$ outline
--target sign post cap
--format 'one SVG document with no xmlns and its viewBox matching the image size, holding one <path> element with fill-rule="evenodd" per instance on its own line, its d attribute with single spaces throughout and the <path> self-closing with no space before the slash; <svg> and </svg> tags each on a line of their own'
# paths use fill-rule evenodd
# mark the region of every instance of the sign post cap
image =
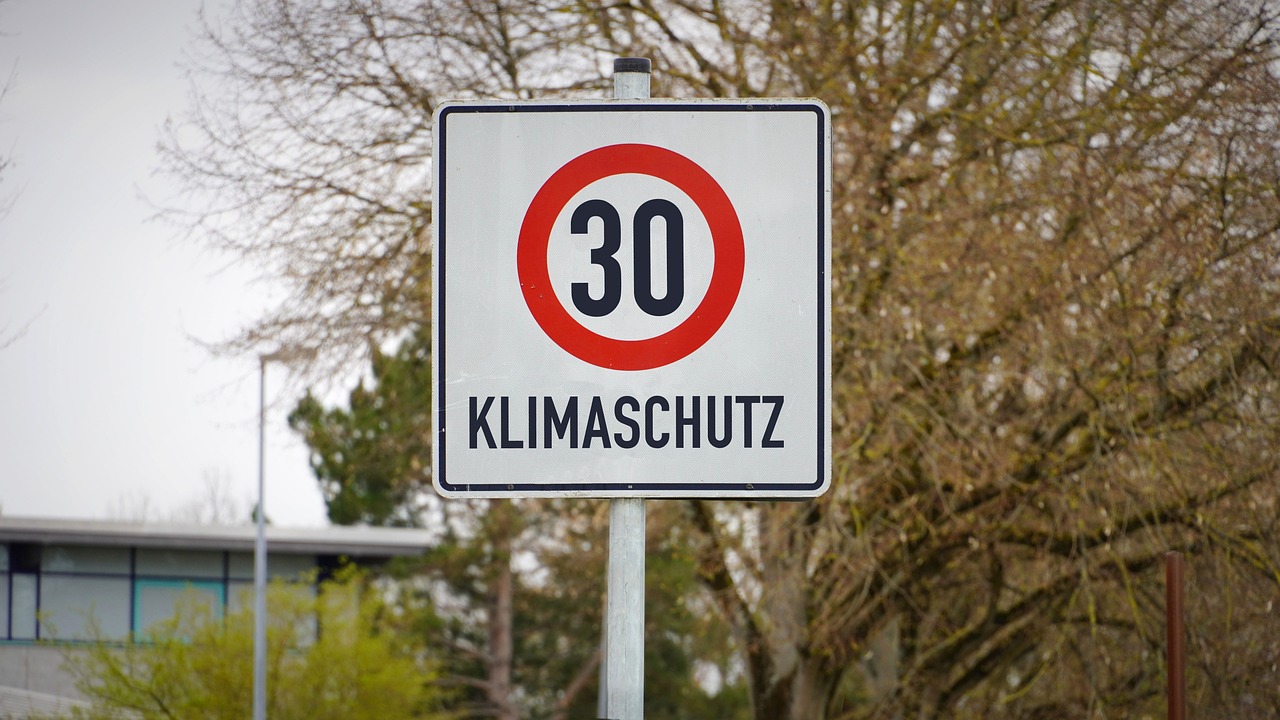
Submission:
<svg viewBox="0 0 1280 720">
<path fill-rule="evenodd" d="M 631 57 L 633 58 L 616 58 L 613 62 L 613 73 L 618 73 L 631 72 L 636 73 L 651 74 L 651 60 L 646 58 Z"/>
</svg>

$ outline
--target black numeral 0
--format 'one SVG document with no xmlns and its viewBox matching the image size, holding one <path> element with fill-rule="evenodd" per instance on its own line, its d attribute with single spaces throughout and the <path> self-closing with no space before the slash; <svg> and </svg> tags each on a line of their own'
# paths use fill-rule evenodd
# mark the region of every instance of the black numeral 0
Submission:
<svg viewBox="0 0 1280 720">
<path fill-rule="evenodd" d="M 678 208 L 672 202 L 662 199 L 654 199 L 646 202 L 637 210 L 633 225 L 633 247 L 635 288 L 634 292 L 637 305 L 647 314 L 658 317 L 669 315 L 679 307 L 684 298 L 683 229 L 683 218 Z M 664 218 L 666 226 L 666 254 L 667 258 L 666 293 L 663 298 L 654 298 L 652 292 L 651 226 L 655 216 Z"/>
<path fill-rule="evenodd" d="M 683 217 L 676 205 L 665 199 L 652 199 L 641 205 L 633 220 L 634 295 L 637 305 L 644 313 L 657 317 L 669 315 L 679 308 L 684 298 Z M 617 309 L 621 296 L 621 268 L 614 256 L 621 247 L 621 221 L 616 208 L 606 201 L 594 199 L 585 202 L 576 209 L 571 217 L 571 234 L 587 234 L 590 220 L 598 217 L 603 223 L 603 243 L 591 251 L 591 264 L 599 266 L 604 274 L 603 295 L 599 298 L 591 298 L 587 282 L 574 282 L 571 287 L 572 301 L 579 311 L 590 317 L 602 317 Z M 662 217 L 666 226 L 666 292 L 662 298 L 654 298 L 652 284 L 652 220 Z"/>
</svg>

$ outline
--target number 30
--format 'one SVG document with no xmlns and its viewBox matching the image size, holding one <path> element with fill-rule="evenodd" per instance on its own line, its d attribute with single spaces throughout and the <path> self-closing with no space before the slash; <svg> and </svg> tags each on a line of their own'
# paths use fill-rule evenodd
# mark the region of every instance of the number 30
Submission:
<svg viewBox="0 0 1280 720">
<path fill-rule="evenodd" d="M 684 294 L 683 218 L 677 206 L 665 199 L 650 199 L 640 206 L 633 219 L 634 298 L 639 308 L 650 316 L 660 317 L 671 314 L 683 303 Z M 604 200 L 594 199 L 582 203 L 572 214 L 570 228 L 572 234 L 587 234 L 590 220 L 598 217 L 603 223 L 603 243 L 591 250 L 590 262 L 603 270 L 604 284 L 602 297 L 592 299 L 586 282 L 574 282 L 571 287 L 572 301 L 579 311 L 588 316 L 601 318 L 617 309 L 621 298 L 622 270 L 615 256 L 621 246 L 621 220 L 615 207 Z M 666 292 L 662 298 L 653 296 L 651 239 L 652 221 L 658 217 L 664 218 L 666 228 Z"/>
</svg>

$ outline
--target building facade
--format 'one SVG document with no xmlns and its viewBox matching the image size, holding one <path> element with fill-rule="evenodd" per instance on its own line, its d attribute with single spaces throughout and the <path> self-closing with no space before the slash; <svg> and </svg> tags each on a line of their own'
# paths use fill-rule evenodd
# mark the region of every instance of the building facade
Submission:
<svg viewBox="0 0 1280 720">
<path fill-rule="evenodd" d="M 194 593 L 219 612 L 253 601 L 255 527 L 181 526 L 33 518 L 0 517 L 0 692 L 7 690 L 71 698 L 77 697 L 72 681 L 61 669 L 63 653 L 76 644 L 100 640 L 119 641 L 143 636 L 147 628 L 172 616 L 179 598 Z M 346 562 L 375 566 L 393 557 L 419 554 L 428 546 L 429 534 L 421 530 L 343 527 L 316 529 L 267 528 L 268 578 L 315 584 Z"/>
</svg>

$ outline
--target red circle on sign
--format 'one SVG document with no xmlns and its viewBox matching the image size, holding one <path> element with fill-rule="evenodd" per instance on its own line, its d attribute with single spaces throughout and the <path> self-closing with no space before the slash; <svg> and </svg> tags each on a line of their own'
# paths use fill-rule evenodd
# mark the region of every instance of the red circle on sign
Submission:
<svg viewBox="0 0 1280 720">
<path fill-rule="evenodd" d="M 545 182 L 533 199 L 521 225 L 517 251 L 517 269 L 525 301 L 539 326 L 557 345 L 579 359 L 600 367 L 622 370 L 645 370 L 664 366 L 686 357 L 704 344 L 719 330 L 736 302 L 744 272 L 744 242 L 739 219 L 727 195 L 711 175 L 687 157 L 667 149 L 645 144 L 616 144 L 589 151 L 566 163 Z M 584 327 L 564 308 L 552 287 L 548 267 L 548 250 L 552 227 L 571 198 L 592 182 L 618 174 L 645 174 L 664 180 L 682 190 L 698 206 L 710 228 L 714 250 L 714 264 L 707 292 L 693 313 L 673 329 L 651 338 L 635 340 L 609 338 Z"/>
</svg>

